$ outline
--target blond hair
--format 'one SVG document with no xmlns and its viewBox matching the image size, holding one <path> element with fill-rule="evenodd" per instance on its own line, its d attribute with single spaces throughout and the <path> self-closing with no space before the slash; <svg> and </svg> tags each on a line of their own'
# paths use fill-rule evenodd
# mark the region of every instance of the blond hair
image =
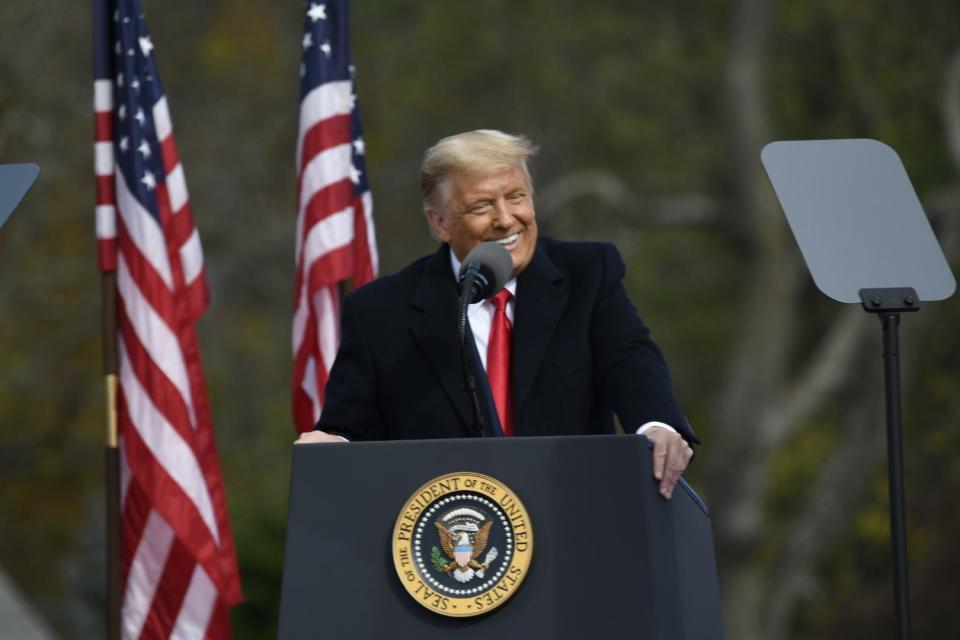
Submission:
<svg viewBox="0 0 960 640">
<path fill-rule="evenodd" d="M 539 149 L 524 135 L 512 135 L 497 130 L 481 129 L 453 135 L 442 139 L 425 152 L 420 174 L 421 197 L 424 210 L 442 211 L 450 194 L 445 186 L 451 174 L 487 174 L 521 167 L 528 187 L 532 192 L 533 186 L 527 162 Z"/>
</svg>

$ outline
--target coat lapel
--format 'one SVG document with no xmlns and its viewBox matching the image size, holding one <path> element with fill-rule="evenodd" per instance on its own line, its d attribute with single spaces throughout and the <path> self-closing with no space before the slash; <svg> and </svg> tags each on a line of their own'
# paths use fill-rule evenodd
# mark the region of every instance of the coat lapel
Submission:
<svg viewBox="0 0 960 640">
<path fill-rule="evenodd" d="M 515 414 L 519 416 L 526 398 L 541 367 L 544 356 L 566 304 L 568 295 L 563 283 L 563 275 L 539 246 L 532 261 L 518 278 L 513 338 L 513 386 Z"/>
<path fill-rule="evenodd" d="M 411 306 L 420 312 L 420 317 L 414 320 L 410 328 L 412 335 L 428 361 L 439 383 L 447 395 L 464 425 L 469 424 L 470 411 L 465 391 L 461 387 L 457 356 L 458 348 L 456 337 L 457 315 L 457 293 L 449 256 L 449 248 L 444 243 L 427 263 L 411 301 Z"/>
</svg>

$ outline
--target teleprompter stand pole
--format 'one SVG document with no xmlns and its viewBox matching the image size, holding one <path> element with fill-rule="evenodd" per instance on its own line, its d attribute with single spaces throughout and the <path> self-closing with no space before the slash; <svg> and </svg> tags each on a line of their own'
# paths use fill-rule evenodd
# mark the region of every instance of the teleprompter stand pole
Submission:
<svg viewBox="0 0 960 640">
<path fill-rule="evenodd" d="M 860 289 L 860 296 L 865 310 L 879 315 L 883 333 L 883 350 L 886 410 L 891 538 L 894 564 L 894 593 L 898 640 L 909 640 L 911 633 L 908 575 L 908 561 L 903 464 L 899 342 L 900 312 L 918 311 L 919 307 L 917 295 L 912 288 L 885 288 L 881 289 Z"/>
</svg>

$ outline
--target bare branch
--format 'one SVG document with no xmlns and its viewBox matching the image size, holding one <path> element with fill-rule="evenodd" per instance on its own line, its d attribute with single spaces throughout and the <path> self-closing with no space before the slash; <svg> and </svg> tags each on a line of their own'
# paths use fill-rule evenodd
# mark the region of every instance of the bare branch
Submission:
<svg viewBox="0 0 960 640">
<path fill-rule="evenodd" d="M 538 214 L 546 220 L 557 215 L 570 203 L 579 198 L 592 196 L 598 198 L 610 212 L 626 224 L 637 227 L 711 222 L 718 219 L 721 206 L 717 199 L 701 194 L 692 193 L 660 198 L 644 198 L 631 189 L 622 179 L 613 173 L 602 169 L 593 169 L 567 173 L 537 191 Z"/>
<path fill-rule="evenodd" d="M 762 419 L 761 436 L 765 450 L 772 450 L 782 445 L 809 416 L 820 407 L 825 400 L 836 392 L 848 378 L 853 365 L 859 361 L 860 349 L 872 325 L 860 307 L 851 306 L 841 311 L 811 359 L 804 373 L 798 376 L 799 381 L 784 400 L 768 406 Z"/>
</svg>

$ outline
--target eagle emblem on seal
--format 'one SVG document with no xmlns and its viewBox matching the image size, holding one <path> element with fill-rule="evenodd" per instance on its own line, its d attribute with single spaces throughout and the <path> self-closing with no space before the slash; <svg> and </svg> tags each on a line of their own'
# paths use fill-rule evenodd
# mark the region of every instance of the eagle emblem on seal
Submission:
<svg viewBox="0 0 960 640">
<path fill-rule="evenodd" d="M 498 554 L 496 547 L 491 547 L 481 563 L 480 559 L 486 550 L 493 521 L 488 519 L 477 510 L 469 508 L 459 508 L 446 513 L 434 523 L 437 530 L 442 552 L 434 546 L 432 556 L 432 563 L 437 570 L 446 573 L 459 583 L 467 583 L 475 577 L 483 578 L 485 571 Z"/>
</svg>

